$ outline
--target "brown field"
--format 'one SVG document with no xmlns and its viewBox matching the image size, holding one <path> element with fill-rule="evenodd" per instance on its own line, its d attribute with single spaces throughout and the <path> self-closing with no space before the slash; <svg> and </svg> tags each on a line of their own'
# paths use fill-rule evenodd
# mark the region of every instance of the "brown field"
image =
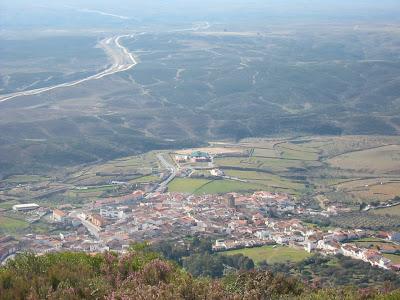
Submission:
<svg viewBox="0 0 400 300">
<path fill-rule="evenodd" d="M 378 200 L 383 201 L 392 199 L 396 196 L 400 196 L 400 179 L 395 179 L 380 178 L 376 179 L 369 179 L 352 181 L 339 184 L 336 186 L 339 190 L 353 195 L 365 201 L 374 201 Z"/>
<path fill-rule="evenodd" d="M 352 170 L 369 172 L 375 174 L 383 174 L 394 173 L 400 174 L 400 145 L 387 145 L 389 146 L 384 146 L 366 150 L 356 151 L 340 155 L 328 160 L 328 162 L 331 166 L 336 167 L 343 169 L 350 169 Z"/>
<path fill-rule="evenodd" d="M 399 216 L 400 218 L 400 205 L 395 206 L 381 209 L 371 210 L 371 212 L 375 214 L 383 215 L 390 214 L 388 215 Z"/>
</svg>

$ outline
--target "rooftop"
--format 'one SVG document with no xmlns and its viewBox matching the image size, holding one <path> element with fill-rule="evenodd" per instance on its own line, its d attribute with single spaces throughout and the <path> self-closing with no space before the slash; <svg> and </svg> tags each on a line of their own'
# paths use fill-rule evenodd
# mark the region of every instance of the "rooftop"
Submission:
<svg viewBox="0 0 400 300">
<path fill-rule="evenodd" d="M 199 151 L 195 151 L 191 153 L 191 157 L 209 157 L 209 154 L 206 152 Z"/>
</svg>

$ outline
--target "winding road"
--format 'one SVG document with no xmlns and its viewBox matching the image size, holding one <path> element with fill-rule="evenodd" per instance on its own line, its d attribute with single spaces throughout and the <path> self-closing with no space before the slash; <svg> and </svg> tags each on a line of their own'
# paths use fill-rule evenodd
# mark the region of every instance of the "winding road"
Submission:
<svg viewBox="0 0 400 300">
<path fill-rule="evenodd" d="M 85 78 L 52 86 L 35 89 L 3 95 L 0 96 L 0 102 L 7 101 L 17 97 L 24 96 L 28 96 L 40 94 L 44 92 L 50 91 L 55 89 L 74 86 L 90 80 L 95 80 L 120 72 L 126 71 L 134 67 L 138 63 L 136 59 L 132 53 L 125 47 L 120 42 L 122 38 L 132 38 L 135 36 L 132 34 L 130 35 L 121 35 L 114 37 L 103 39 L 99 44 L 113 61 L 112 65 L 106 69 L 98 73 Z"/>
<path fill-rule="evenodd" d="M 143 33 L 121 35 L 104 39 L 99 44 L 111 59 L 112 59 L 113 63 L 110 67 L 96 74 L 77 80 L 47 87 L 40 88 L 7 94 L 0 95 L 0 103 L 22 96 L 28 96 L 40 94 L 49 91 L 60 88 L 75 86 L 87 81 L 100 79 L 106 76 L 121 72 L 126 71 L 134 67 L 138 62 L 134 55 L 125 47 L 120 42 L 122 38 L 132 38 L 136 35 L 141 35 L 147 32 L 141 32 Z M 173 30 L 168 32 L 173 32 L 196 31 L 208 29 L 211 25 L 207 22 L 199 22 L 190 28 Z M 122 17 L 97 11 L 95 12 L 113 16 Z"/>
</svg>

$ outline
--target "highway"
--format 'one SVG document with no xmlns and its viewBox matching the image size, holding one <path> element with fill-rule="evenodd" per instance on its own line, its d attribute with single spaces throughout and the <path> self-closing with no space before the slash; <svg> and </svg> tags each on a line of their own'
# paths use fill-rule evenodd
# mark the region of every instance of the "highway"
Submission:
<svg viewBox="0 0 400 300">
<path fill-rule="evenodd" d="M 163 191 L 167 187 L 168 183 L 172 181 L 175 178 L 177 170 L 175 166 L 174 166 L 165 159 L 162 153 L 158 153 L 157 156 L 163 166 L 171 172 L 171 173 L 168 178 L 161 182 L 156 190 L 157 191 Z"/>
<path fill-rule="evenodd" d="M 96 74 L 75 81 L 63 83 L 57 85 L 13 93 L 0 96 L 0 102 L 7 101 L 17 97 L 24 96 L 36 95 L 45 92 L 60 88 L 69 87 L 77 85 L 85 82 L 91 80 L 95 80 L 100 79 L 106 76 L 121 72 L 126 71 L 134 67 L 138 63 L 137 60 L 132 53 L 130 53 L 128 49 L 121 44 L 121 39 L 126 38 L 132 38 L 135 36 L 132 34 L 130 35 L 121 35 L 114 37 L 103 39 L 99 44 L 111 59 L 113 63 L 110 67 Z"/>
</svg>

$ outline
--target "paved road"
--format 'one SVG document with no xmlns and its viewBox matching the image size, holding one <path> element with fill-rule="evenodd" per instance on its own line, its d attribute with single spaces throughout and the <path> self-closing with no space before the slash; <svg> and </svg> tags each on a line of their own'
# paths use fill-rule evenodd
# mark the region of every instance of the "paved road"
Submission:
<svg viewBox="0 0 400 300">
<path fill-rule="evenodd" d="M 101 229 L 90 222 L 82 218 L 81 213 L 81 212 L 76 211 L 72 211 L 69 215 L 70 217 L 77 218 L 82 222 L 82 225 L 84 225 L 92 235 L 99 239 L 99 233 L 101 230 Z"/>
<path fill-rule="evenodd" d="M 175 178 L 177 169 L 176 168 L 176 167 L 167 161 L 164 157 L 162 153 L 158 153 L 157 156 L 163 166 L 171 172 L 171 173 L 168 178 L 161 182 L 159 186 L 156 190 L 157 191 L 162 191 L 167 187 L 168 183 L 172 181 Z"/>
<path fill-rule="evenodd" d="M 120 72 L 126 71 L 132 68 L 137 65 L 137 61 L 132 53 L 129 52 L 127 48 L 121 45 L 121 39 L 128 37 L 132 38 L 135 35 L 122 35 L 118 36 L 104 39 L 100 42 L 100 45 L 113 61 L 113 64 L 108 68 L 94 75 L 85 78 L 48 87 L 41 88 L 24 91 L 0 96 L 0 102 L 7 101 L 17 97 L 41 94 L 41 93 L 60 88 L 74 86 L 90 80 L 94 80 L 98 79 Z"/>
</svg>

